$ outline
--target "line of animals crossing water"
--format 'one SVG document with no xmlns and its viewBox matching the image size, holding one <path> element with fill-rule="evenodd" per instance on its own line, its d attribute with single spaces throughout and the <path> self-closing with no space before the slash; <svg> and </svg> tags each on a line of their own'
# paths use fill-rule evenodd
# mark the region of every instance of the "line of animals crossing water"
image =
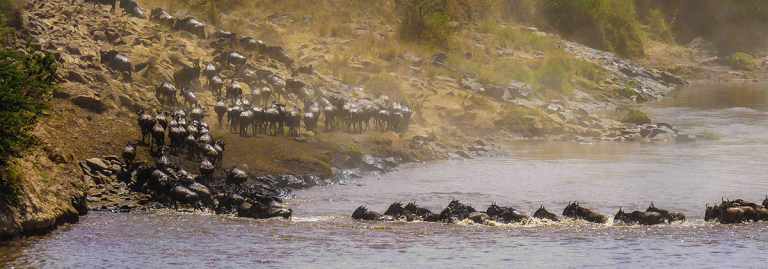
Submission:
<svg viewBox="0 0 768 269">
<path fill-rule="evenodd" d="M 554 222 L 559 222 L 565 219 L 573 219 L 600 224 L 606 224 L 610 221 L 608 217 L 592 209 L 581 206 L 579 202 L 569 202 L 562 212 L 562 217 L 550 212 L 542 205 L 530 216 L 520 210 L 510 207 L 492 204 L 484 211 L 479 211 L 471 206 L 454 199 L 440 213 L 434 213 L 426 208 L 418 206 L 414 201 L 404 205 L 402 202 L 395 202 L 390 205 L 383 214 L 370 210 L 364 206 L 359 206 L 351 215 L 352 219 L 371 221 L 415 221 L 455 223 L 467 220 L 477 224 L 502 223 L 528 223 L 536 219 Z M 732 200 L 723 199 L 719 205 L 706 206 L 704 220 L 709 221 L 714 221 L 724 224 L 764 221 L 768 221 L 768 195 L 760 205 L 740 199 Z M 625 211 L 621 207 L 613 217 L 613 224 L 624 225 L 649 225 L 681 223 L 686 221 L 686 216 L 679 212 L 674 212 L 656 207 L 652 202 L 645 211 Z"/>
<path fill-rule="evenodd" d="M 372 130 L 405 132 L 414 113 L 406 102 L 391 100 L 387 97 L 354 99 L 319 95 L 307 84 L 297 79 L 284 77 L 272 71 L 260 67 L 253 62 L 255 58 L 266 57 L 286 66 L 295 75 L 314 73 L 312 66 L 297 66 L 281 47 L 268 45 L 257 39 L 222 30 L 209 34 L 209 26 L 194 17 L 176 18 L 164 9 L 152 9 L 149 19 L 174 31 L 186 32 L 200 39 L 209 40 L 215 56 L 206 64 L 201 58 L 174 71 L 172 79 L 160 82 L 154 94 L 163 108 L 154 113 L 139 111 L 137 122 L 141 132 L 140 143 L 129 143 L 124 150 L 122 179 L 137 191 L 150 193 L 159 202 L 173 206 L 184 205 L 212 209 L 220 213 L 235 213 L 241 217 L 291 217 L 292 211 L 282 205 L 281 197 L 287 192 L 287 186 L 297 178 L 269 177 L 252 177 L 236 167 L 222 171 L 225 142 L 210 135 L 210 126 L 205 122 L 206 110 L 197 95 L 206 88 L 217 100 L 213 108 L 219 126 L 242 136 L 267 135 L 300 136 L 302 127 L 310 131 L 319 131 L 321 122 L 325 131 L 341 130 L 356 133 Z M 541 206 L 531 217 L 512 207 L 492 205 L 482 212 L 458 201 L 452 201 L 438 214 L 412 203 L 394 203 L 382 214 L 359 206 L 351 216 L 357 220 L 453 222 L 468 220 L 478 223 L 493 221 L 505 223 L 519 223 L 538 218 L 556 222 L 564 218 L 579 219 L 596 223 L 607 223 L 609 218 L 576 202 L 569 203 L 560 217 Z M 718 204 L 706 206 L 704 219 L 726 224 L 768 220 L 768 198 L 760 204 L 740 200 L 723 200 Z M 686 221 L 682 213 L 666 211 L 652 204 L 644 211 L 618 211 L 613 218 L 613 223 L 651 225 Z M 147 63 L 134 66 L 129 58 L 115 50 L 100 51 L 101 63 L 131 82 L 135 72 L 146 68 Z M 113 13 L 119 7 L 124 14 L 139 18 L 147 18 L 136 0 L 85 0 L 96 5 L 111 5 Z M 135 163 L 136 153 L 140 145 L 147 145 L 155 158 L 153 165 Z M 302 99 L 303 108 L 291 107 L 281 102 L 287 99 Z M 189 163 L 197 165 L 199 176 L 184 169 Z"/>
</svg>

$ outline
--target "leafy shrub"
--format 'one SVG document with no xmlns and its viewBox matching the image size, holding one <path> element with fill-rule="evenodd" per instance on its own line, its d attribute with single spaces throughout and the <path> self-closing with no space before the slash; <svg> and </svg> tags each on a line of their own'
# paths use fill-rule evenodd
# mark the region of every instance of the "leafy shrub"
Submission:
<svg viewBox="0 0 768 269">
<path fill-rule="evenodd" d="M 606 72 L 600 67 L 592 63 L 579 59 L 577 59 L 561 53 L 548 55 L 544 60 L 539 67 L 535 69 L 533 75 L 534 79 L 533 83 L 543 88 L 554 90 L 564 93 L 570 93 L 573 87 L 572 82 L 577 78 L 583 78 L 590 81 L 599 81 L 605 79 Z"/>
<path fill-rule="evenodd" d="M 629 109 L 626 115 L 625 116 L 622 120 L 622 122 L 636 124 L 644 124 L 651 123 L 651 120 L 649 116 L 644 112 L 639 110 L 633 109 Z"/>
<path fill-rule="evenodd" d="M 528 108 L 519 106 L 506 106 L 499 120 L 494 121 L 494 125 L 498 128 L 520 134 L 525 137 L 537 137 L 562 131 L 562 127 L 548 118 L 545 113 L 537 109 Z"/>
<path fill-rule="evenodd" d="M 548 25 L 553 27 L 566 37 L 602 49 L 612 51 L 620 55 L 628 57 L 637 57 L 645 55 L 644 48 L 643 34 L 636 12 L 633 0 L 541 0 L 541 12 Z"/>
<path fill-rule="evenodd" d="M 45 108 L 53 88 L 56 69 L 55 60 L 51 55 L 38 52 L 29 54 L 4 49 L 0 49 L 0 96 L 0 144 L 0 163 L 4 162 L 7 157 L 29 145 L 34 140 L 28 133 Z"/>
<path fill-rule="evenodd" d="M 665 17 L 664 13 L 658 9 L 651 9 L 648 13 L 647 22 L 649 31 L 654 39 L 661 41 L 671 43 L 675 40 L 672 30 Z"/>
<path fill-rule="evenodd" d="M 757 64 L 755 58 L 751 55 L 747 53 L 741 52 L 737 52 L 728 57 L 727 61 L 730 66 L 734 68 L 745 70 L 752 70 L 756 68 Z"/>
<path fill-rule="evenodd" d="M 397 9 L 401 19 L 399 30 L 400 37 L 406 40 L 424 42 L 443 47 L 445 47 L 448 40 L 455 30 L 450 24 L 452 19 L 447 11 L 448 4 L 447 0 L 397 0 Z"/>
<path fill-rule="evenodd" d="M 0 169 L 0 203 L 11 205 L 18 205 L 21 193 L 22 193 L 22 186 L 21 179 L 22 175 L 19 170 L 18 166 L 11 166 Z"/>
</svg>

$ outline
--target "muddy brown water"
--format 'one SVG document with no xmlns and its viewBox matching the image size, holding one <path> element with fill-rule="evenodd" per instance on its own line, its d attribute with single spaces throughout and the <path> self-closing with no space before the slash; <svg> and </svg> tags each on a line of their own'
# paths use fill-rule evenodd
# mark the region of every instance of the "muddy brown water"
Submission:
<svg viewBox="0 0 768 269">
<path fill-rule="evenodd" d="M 768 89 L 763 83 L 744 86 L 693 86 L 674 94 L 679 99 L 671 99 L 649 109 L 656 118 L 669 122 L 689 132 L 720 139 L 668 145 L 600 143 L 596 144 L 552 143 L 522 144 L 510 155 L 497 158 L 448 161 L 404 167 L 390 174 L 349 180 L 339 184 L 298 192 L 290 202 L 295 211 L 294 220 L 255 220 L 206 215 L 166 212 L 119 214 L 91 213 L 79 223 L 62 228 L 48 235 L 28 238 L 0 245 L 0 264 L 7 267 L 80 268 L 149 268 L 168 267 L 191 268 L 526 268 L 763 268 L 768 261 L 768 223 L 725 225 L 706 223 L 702 220 L 704 204 L 718 201 L 723 197 L 761 200 L 768 192 Z M 627 227 L 581 223 L 484 226 L 467 224 L 397 223 L 355 222 L 348 217 L 354 208 L 362 204 L 383 211 L 392 200 L 415 201 L 434 210 L 444 207 L 452 199 L 461 199 L 481 209 L 493 202 L 532 212 L 542 204 L 559 214 L 568 201 L 577 201 L 610 216 L 619 209 L 644 209 L 652 200 L 659 207 L 684 212 L 690 218 L 686 223 L 648 227 Z"/>
</svg>

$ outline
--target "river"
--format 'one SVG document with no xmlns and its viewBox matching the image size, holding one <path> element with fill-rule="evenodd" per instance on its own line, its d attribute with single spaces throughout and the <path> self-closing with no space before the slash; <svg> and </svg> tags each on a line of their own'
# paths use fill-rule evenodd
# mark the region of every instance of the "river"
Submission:
<svg viewBox="0 0 768 269">
<path fill-rule="evenodd" d="M 665 101 L 648 108 L 655 118 L 672 124 L 683 130 L 710 138 L 687 144 L 551 143 L 521 144 L 509 155 L 489 159 L 456 160 L 406 166 L 393 173 L 350 180 L 344 183 L 297 192 L 289 202 L 294 211 L 294 220 L 253 220 L 219 216 L 165 212 L 120 214 L 92 213 L 82 218 L 80 223 L 64 227 L 48 234 L 0 244 L 0 263 L 10 267 L 79 268 L 93 267 L 126 268 L 180 267 L 185 268 L 456 268 L 645 268 L 668 267 L 715 268 L 759 268 L 768 263 L 768 225 L 764 223 L 725 225 L 706 223 L 702 220 L 705 203 L 716 203 L 723 197 L 762 201 L 768 190 L 768 87 L 759 84 L 744 86 L 695 86 L 681 90 Z M 482 210 L 491 203 L 514 206 L 530 213 L 542 205 L 559 214 L 568 201 L 578 201 L 605 214 L 612 215 L 621 207 L 628 210 L 645 209 L 652 200 L 657 207 L 685 213 L 688 217 L 687 223 L 648 227 L 599 225 L 576 222 L 489 226 L 461 224 L 355 222 L 348 217 L 359 204 L 381 212 L 393 201 L 414 201 L 437 212 L 452 199 L 465 201 Z"/>
</svg>

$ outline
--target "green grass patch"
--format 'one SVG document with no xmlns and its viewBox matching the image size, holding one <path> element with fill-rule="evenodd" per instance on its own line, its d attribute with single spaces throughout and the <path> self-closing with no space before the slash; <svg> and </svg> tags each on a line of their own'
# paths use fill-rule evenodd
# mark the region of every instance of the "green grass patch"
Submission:
<svg viewBox="0 0 768 269">
<path fill-rule="evenodd" d="M 18 205 L 20 201 L 20 196 L 22 193 L 22 186 L 21 179 L 23 175 L 19 170 L 18 166 L 14 165 L 10 165 L 4 169 L 0 169 L 0 203 L 4 203 L 13 206 Z"/>
<path fill-rule="evenodd" d="M 629 109 L 626 114 L 622 120 L 622 122 L 626 123 L 637 124 L 646 124 L 651 123 L 651 120 L 649 116 L 644 112 L 640 110 L 634 109 Z"/>
<path fill-rule="evenodd" d="M 741 52 L 737 52 L 728 57 L 727 62 L 730 66 L 737 69 L 746 70 L 753 70 L 757 68 L 757 63 L 754 57 L 747 53 Z"/>
</svg>

